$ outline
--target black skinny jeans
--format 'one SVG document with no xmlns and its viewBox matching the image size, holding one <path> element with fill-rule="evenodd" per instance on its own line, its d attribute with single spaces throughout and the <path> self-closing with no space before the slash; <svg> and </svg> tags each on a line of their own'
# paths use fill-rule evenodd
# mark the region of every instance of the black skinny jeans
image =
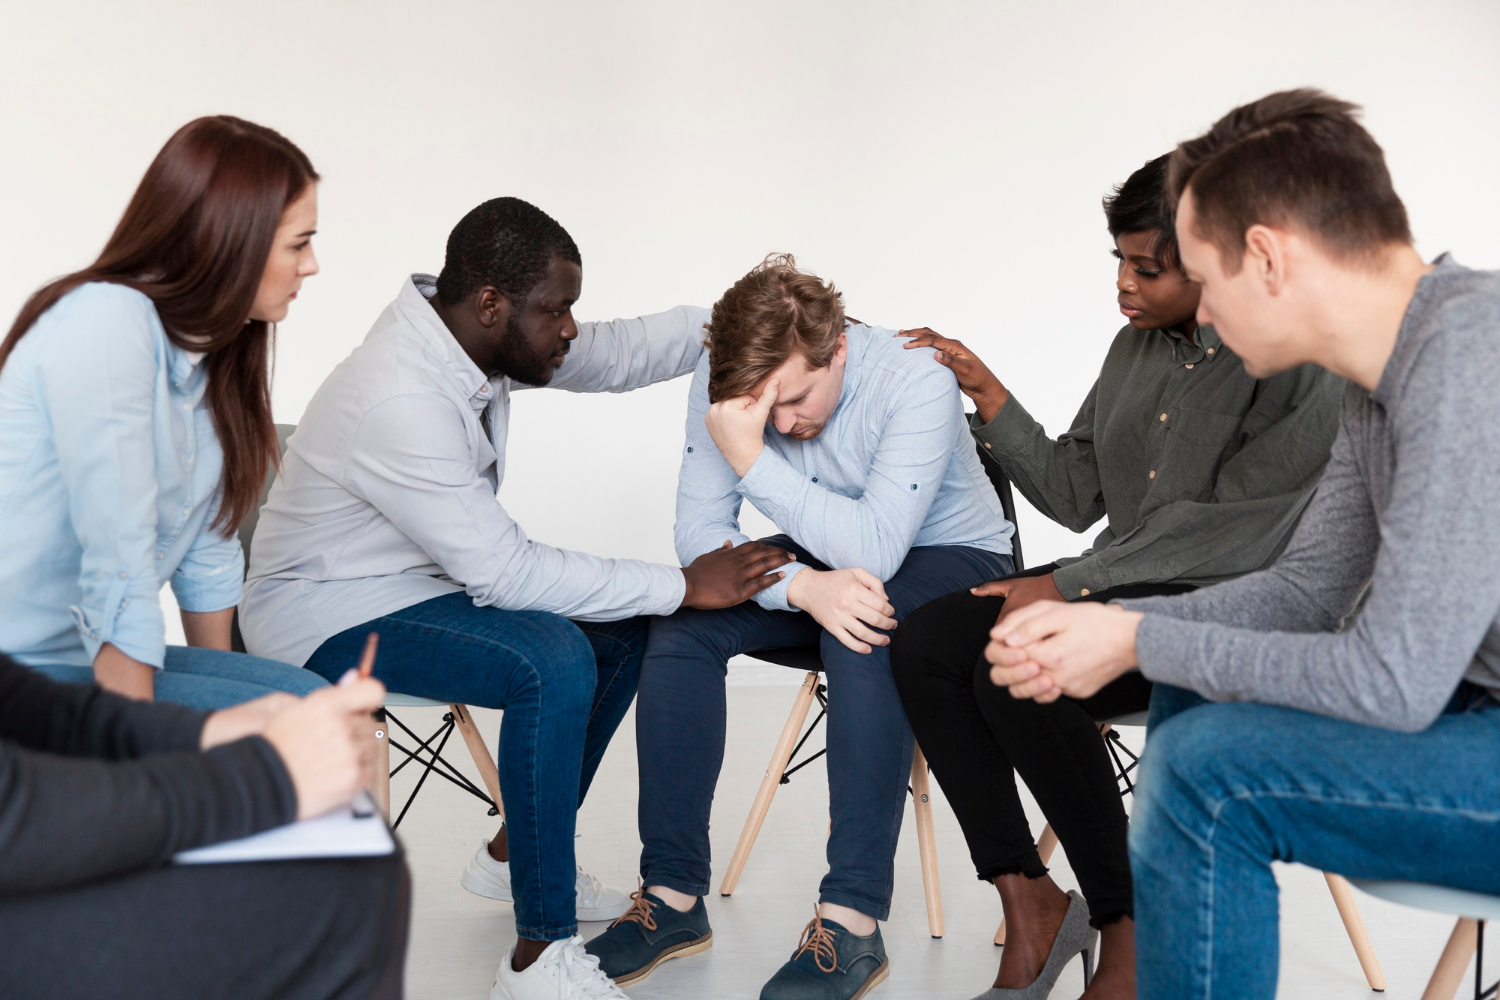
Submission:
<svg viewBox="0 0 1500 1000">
<path fill-rule="evenodd" d="M 983 650 L 1005 601 L 999 597 L 978 597 L 961 590 L 923 606 L 903 621 L 890 646 L 893 673 L 914 734 L 961 825 L 980 881 L 1018 872 L 1035 879 L 1045 874 L 1014 780 L 1018 772 L 1034 795 L 1068 855 L 1096 928 L 1132 915 L 1132 884 L 1127 850 L 1127 820 L 1112 764 L 1095 722 L 1148 709 L 1152 684 L 1136 671 L 1124 675 L 1087 700 L 1063 697 L 1048 705 L 1016 698 L 991 683 Z M 1190 591 L 1192 586 L 1165 584 L 1114 588 L 1084 599 L 1099 602 Z M 1047 564 L 1016 576 L 1042 575 L 1057 567 Z"/>
<path fill-rule="evenodd" d="M 0 898 L 0 997 L 33 999 L 107 997 L 119 1000 L 395 1000 L 401 996 L 410 904 L 410 880 L 402 854 L 385 857 L 196 865 L 167 865 L 68 889 Z"/>
</svg>

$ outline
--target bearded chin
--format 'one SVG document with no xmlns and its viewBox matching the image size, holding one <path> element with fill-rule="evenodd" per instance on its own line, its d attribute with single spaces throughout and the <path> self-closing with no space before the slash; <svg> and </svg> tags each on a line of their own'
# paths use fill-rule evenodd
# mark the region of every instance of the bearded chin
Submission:
<svg viewBox="0 0 1500 1000">
<path fill-rule="evenodd" d="M 535 387 L 542 387 L 550 382 L 554 374 L 550 355 L 538 355 L 532 351 L 516 321 L 511 317 L 507 321 L 499 353 L 500 372 L 513 381 Z"/>
</svg>

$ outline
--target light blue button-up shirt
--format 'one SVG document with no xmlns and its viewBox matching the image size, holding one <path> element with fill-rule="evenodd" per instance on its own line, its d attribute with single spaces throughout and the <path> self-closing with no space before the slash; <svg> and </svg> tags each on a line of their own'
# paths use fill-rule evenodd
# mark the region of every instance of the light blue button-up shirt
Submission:
<svg viewBox="0 0 1500 1000">
<path fill-rule="evenodd" d="M 800 442 L 766 426 L 763 452 L 741 480 L 712 441 L 703 421 L 708 408 L 708 356 L 700 360 L 690 392 L 685 447 L 679 480 L 675 544 L 683 565 L 730 540 L 737 544 L 748 539 L 739 529 L 740 502 L 746 499 L 807 550 L 831 568 L 860 567 L 885 581 L 894 575 L 913 546 L 965 546 L 1008 555 L 1014 528 L 1004 517 L 999 500 L 977 457 L 953 374 L 934 360 L 931 348 L 907 350 L 891 330 L 850 324 L 843 390 L 833 414 L 818 437 Z M 786 599 L 789 581 L 804 566 L 794 563 L 783 568 L 787 577 L 755 597 L 767 609 L 793 610 Z"/>
<path fill-rule="evenodd" d="M 242 590 L 243 558 L 237 537 L 224 538 L 209 527 L 218 512 L 222 454 L 205 399 L 206 373 L 201 357 L 172 345 L 150 298 L 123 285 L 91 282 L 65 295 L 21 338 L 0 373 L 0 649 L 24 663 L 90 665 L 102 644 L 111 643 L 135 660 L 160 668 L 165 654 L 165 628 L 158 591 L 169 580 L 183 610 L 206 613 L 235 606 Z"/>
</svg>

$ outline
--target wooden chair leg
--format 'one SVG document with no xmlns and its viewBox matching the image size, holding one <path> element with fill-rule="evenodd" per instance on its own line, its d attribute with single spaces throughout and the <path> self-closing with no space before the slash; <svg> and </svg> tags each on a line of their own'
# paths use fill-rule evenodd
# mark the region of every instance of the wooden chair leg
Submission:
<svg viewBox="0 0 1500 1000">
<path fill-rule="evenodd" d="M 377 743 L 377 757 L 375 781 L 371 789 L 372 796 L 384 816 L 389 820 L 390 766 L 390 753 L 387 722 L 383 708 L 375 719 L 373 727 L 373 735 Z"/>
<path fill-rule="evenodd" d="M 475 724 L 467 706 L 460 704 L 450 704 L 450 710 L 454 717 L 455 723 L 464 740 L 484 784 L 499 813 L 502 823 L 505 815 L 501 796 L 497 765 L 495 759 L 491 757 L 485 740 Z"/>
<path fill-rule="evenodd" d="M 1470 960 L 1476 951 L 1478 921 L 1470 918 L 1459 918 L 1422 996 L 1422 1000 L 1452 1000 L 1463 980 Z"/>
<path fill-rule="evenodd" d="M 746 821 L 719 892 L 724 896 L 730 896 L 736 887 L 800 734 L 819 684 L 819 673 L 808 672 L 801 686 Z"/>
<path fill-rule="evenodd" d="M 1325 878 L 1365 976 L 1372 990 L 1378 992 L 1385 991 L 1387 984 L 1348 882 L 1341 876 L 1325 872 Z"/>
<path fill-rule="evenodd" d="M 1059 842 L 1057 837 L 1050 824 L 1045 825 L 1037 843 L 1038 856 L 1043 865 L 1049 864 Z M 1003 917 L 993 940 L 996 947 L 1005 945 L 1006 927 Z"/>
<path fill-rule="evenodd" d="M 919 852 L 930 935 L 937 940 L 944 936 L 944 927 L 939 874 L 935 841 L 935 832 L 930 797 L 929 768 L 919 745 L 914 754 L 911 778 Z"/>
</svg>

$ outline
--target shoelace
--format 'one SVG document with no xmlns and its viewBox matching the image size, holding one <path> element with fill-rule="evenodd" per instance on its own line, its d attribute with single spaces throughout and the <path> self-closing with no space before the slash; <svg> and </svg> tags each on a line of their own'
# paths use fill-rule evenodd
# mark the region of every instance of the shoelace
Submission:
<svg viewBox="0 0 1500 1000">
<path fill-rule="evenodd" d="M 816 964 L 820 970 L 826 973 L 834 973 L 837 968 L 837 957 L 834 932 L 824 926 L 820 916 L 816 915 L 804 929 L 802 940 L 792 957 L 793 962 L 810 950 L 814 955 Z M 825 957 L 828 963 L 824 965 Z"/>
<path fill-rule="evenodd" d="M 616 985 L 600 968 L 599 958 L 584 951 L 582 937 L 574 936 L 560 952 L 559 962 L 563 969 L 564 1000 L 628 1000 Z"/>
<path fill-rule="evenodd" d="M 658 929 L 653 913 L 655 905 L 645 897 L 643 886 L 638 885 L 638 889 L 631 893 L 629 898 L 633 901 L 631 907 L 611 924 L 611 927 L 619 926 L 625 922 L 636 922 L 641 924 L 648 930 L 654 931 Z"/>
</svg>

